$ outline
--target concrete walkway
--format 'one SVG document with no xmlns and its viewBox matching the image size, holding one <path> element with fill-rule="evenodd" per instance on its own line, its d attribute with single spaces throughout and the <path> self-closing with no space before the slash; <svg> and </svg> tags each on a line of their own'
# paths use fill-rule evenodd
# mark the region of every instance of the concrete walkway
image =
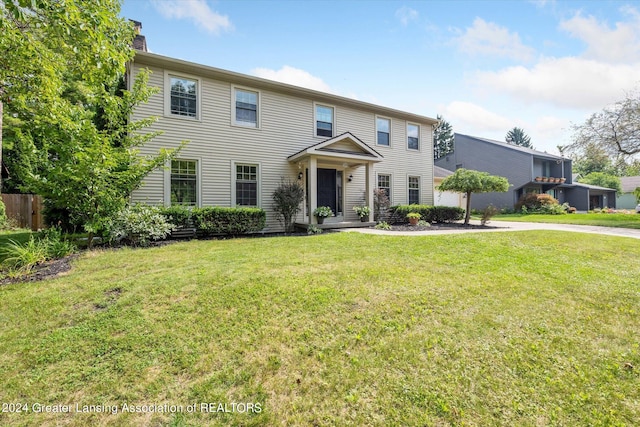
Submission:
<svg viewBox="0 0 640 427">
<path fill-rule="evenodd" d="M 625 237 L 640 239 L 640 229 L 633 229 L 580 225 L 540 223 L 520 222 L 492 221 L 487 225 L 493 228 L 481 229 L 448 229 L 420 231 L 397 231 L 379 230 L 371 228 L 350 228 L 339 230 L 343 232 L 358 232 L 368 234 L 407 236 L 423 236 L 449 234 L 498 232 L 513 231 L 544 230 L 576 232 Z M 480 222 L 471 220 L 470 223 L 478 226 Z"/>
</svg>

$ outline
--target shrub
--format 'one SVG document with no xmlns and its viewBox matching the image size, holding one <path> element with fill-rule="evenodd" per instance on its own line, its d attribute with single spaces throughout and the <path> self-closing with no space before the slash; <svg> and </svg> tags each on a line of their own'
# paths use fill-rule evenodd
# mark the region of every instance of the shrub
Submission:
<svg viewBox="0 0 640 427">
<path fill-rule="evenodd" d="M 301 205 L 304 200 L 304 190 L 302 186 L 296 182 L 288 181 L 283 180 L 273 193 L 272 197 L 274 201 L 274 211 L 279 214 L 280 219 L 284 226 L 285 232 L 289 232 L 293 231 L 293 219 L 301 209 Z"/>
<path fill-rule="evenodd" d="M 430 218 L 423 218 L 429 222 L 442 223 L 447 223 L 461 220 L 464 218 L 465 210 L 461 208 L 457 207 L 443 206 L 434 206 L 431 211 L 432 214 Z"/>
<path fill-rule="evenodd" d="M 431 227 L 431 223 L 428 222 L 423 220 L 419 220 L 417 224 L 418 227 Z"/>
<path fill-rule="evenodd" d="M 129 206 L 122 210 L 110 224 L 110 240 L 113 242 L 124 242 L 136 246 L 147 246 L 151 240 L 160 240 L 166 238 L 175 227 L 174 225 L 168 222 L 166 218 L 161 212 L 161 208 L 142 204 Z"/>
<path fill-rule="evenodd" d="M 3 254 L 5 258 L 2 266 L 12 272 L 19 273 L 25 273 L 33 268 L 34 266 L 47 260 L 47 245 L 32 235 L 28 241 L 24 243 L 20 243 L 10 239 L 9 242 L 3 250 Z"/>
<path fill-rule="evenodd" d="M 314 225 L 309 225 L 309 226 L 307 229 L 307 234 L 309 235 L 322 234 L 323 230 Z"/>
<path fill-rule="evenodd" d="M 411 212 L 406 215 L 406 218 L 411 219 L 419 219 L 421 218 L 421 214 L 416 212 Z"/>
<path fill-rule="evenodd" d="M 413 212 L 419 213 L 424 221 L 431 223 L 444 223 L 456 221 L 463 219 L 465 211 L 464 209 L 457 207 L 441 206 L 419 205 L 401 205 L 390 207 L 390 213 L 389 223 L 403 223 L 408 213 Z"/>
<path fill-rule="evenodd" d="M 489 205 L 482 211 L 481 216 L 481 225 L 486 225 L 492 217 L 496 215 L 498 213 L 498 209 L 494 206 L 493 205 Z"/>
<path fill-rule="evenodd" d="M 59 228 L 50 228 L 42 231 L 36 235 L 31 235 L 27 242 L 21 243 L 11 240 L 7 246 L 3 249 L 3 254 L 6 258 L 3 262 L 3 267 L 7 269 L 12 273 L 22 274 L 27 272 L 37 265 L 48 260 L 62 258 L 76 251 L 76 247 L 71 242 L 64 240 L 61 232 Z"/>
<path fill-rule="evenodd" d="M 421 218 L 425 219 L 430 218 L 433 206 L 427 205 L 421 205 L 414 204 L 410 205 L 402 205 L 394 206 L 390 208 L 390 212 L 389 223 L 395 224 L 404 223 L 408 213 L 416 213 L 420 214 Z"/>
<path fill-rule="evenodd" d="M 193 219 L 195 227 L 200 234 L 207 235 L 237 235 L 261 231 L 265 227 L 266 221 L 266 214 L 264 210 L 259 208 L 242 208 L 220 207 L 193 208 Z"/>
<path fill-rule="evenodd" d="M 384 221 L 379 222 L 381 223 L 376 224 L 375 229 L 386 230 L 391 230 L 391 225 L 388 223 Z"/>
<path fill-rule="evenodd" d="M 534 212 L 540 210 L 542 206 L 555 205 L 559 204 L 558 200 L 547 194 L 526 193 L 522 195 L 519 199 L 515 206 L 516 211 L 523 211 L 524 213 L 528 212 L 529 213 Z M 526 212 L 522 209 L 522 208 L 526 206 Z"/>
<path fill-rule="evenodd" d="M 159 207 L 159 213 L 165 217 L 168 223 L 173 224 L 177 228 L 193 228 L 194 226 L 192 218 L 192 211 L 189 207 L 180 205 L 176 205 L 168 207 Z"/>
</svg>

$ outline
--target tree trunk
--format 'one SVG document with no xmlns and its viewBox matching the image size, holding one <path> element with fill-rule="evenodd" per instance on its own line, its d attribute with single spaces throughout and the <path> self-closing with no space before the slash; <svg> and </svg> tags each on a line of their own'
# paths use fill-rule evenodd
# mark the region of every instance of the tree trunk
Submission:
<svg viewBox="0 0 640 427">
<path fill-rule="evenodd" d="M 470 204 L 471 192 L 467 192 L 467 197 L 466 208 L 465 219 L 464 224 L 467 225 L 469 224 L 470 216 Z"/>
<path fill-rule="evenodd" d="M 0 188 L 2 188 L 2 141 L 3 121 L 3 104 L 1 100 L 0 101 Z"/>
</svg>

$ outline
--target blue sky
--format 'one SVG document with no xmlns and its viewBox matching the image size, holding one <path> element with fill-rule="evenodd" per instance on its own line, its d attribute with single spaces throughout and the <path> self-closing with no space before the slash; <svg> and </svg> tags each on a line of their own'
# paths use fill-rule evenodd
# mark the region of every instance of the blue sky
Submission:
<svg viewBox="0 0 640 427">
<path fill-rule="evenodd" d="M 633 1 L 387 1 L 123 0 L 122 15 L 142 22 L 149 50 L 156 53 L 234 71 L 307 87 L 432 117 L 442 114 L 456 132 L 500 140 L 515 126 L 521 127 L 531 136 L 533 145 L 540 150 L 557 153 L 556 145 L 571 143 L 571 127 L 640 86 L 640 4 Z"/>
</svg>

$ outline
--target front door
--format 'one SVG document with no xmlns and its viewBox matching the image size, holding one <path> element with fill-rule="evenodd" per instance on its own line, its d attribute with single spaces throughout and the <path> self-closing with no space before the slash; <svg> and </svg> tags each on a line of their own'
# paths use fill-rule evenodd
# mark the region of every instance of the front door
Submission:
<svg viewBox="0 0 640 427">
<path fill-rule="evenodd" d="M 317 206 L 329 206 L 335 215 L 337 212 L 337 198 L 336 169 L 329 169 L 317 168 Z"/>
<path fill-rule="evenodd" d="M 592 210 L 596 209 L 601 207 L 601 203 L 600 200 L 601 196 L 595 195 L 590 195 L 590 204 L 589 209 Z"/>
</svg>

